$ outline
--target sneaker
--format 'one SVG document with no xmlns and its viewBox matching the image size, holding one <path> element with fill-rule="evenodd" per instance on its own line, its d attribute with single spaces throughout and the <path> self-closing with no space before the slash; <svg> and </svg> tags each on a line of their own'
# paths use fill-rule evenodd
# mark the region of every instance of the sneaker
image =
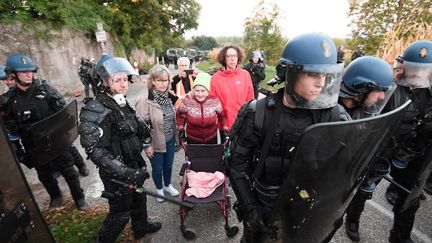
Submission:
<svg viewBox="0 0 432 243">
<path fill-rule="evenodd" d="M 79 199 L 75 202 L 76 208 L 80 211 L 86 211 L 88 208 L 88 206 L 84 198 L 80 199 Z"/>
<path fill-rule="evenodd" d="M 164 191 L 169 193 L 171 196 L 175 197 L 179 195 L 179 192 L 171 185 L 173 184 L 169 184 L 169 186 L 168 187 L 164 187 L 163 189 Z"/>
<path fill-rule="evenodd" d="M 157 189 L 157 194 L 162 196 L 166 196 L 164 194 L 164 190 L 162 189 Z M 162 202 L 166 201 L 162 198 L 156 198 L 158 202 L 162 203 Z"/>
<path fill-rule="evenodd" d="M 359 231 L 359 224 L 357 223 L 345 221 L 345 227 L 348 238 L 353 241 L 358 242 L 360 240 Z"/>
<path fill-rule="evenodd" d="M 89 170 L 85 164 L 84 166 L 83 166 L 79 168 L 78 167 L 79 173 L 80 175 L 84 177 L 88 176 L 89 174 Z"/>
<path fill-rule="evenodd" d="M 55 198 L 50 200 L 49 207 L 50 208 L 55 208 L 61 206 L 61 205 L 63 202 L 63 197 L 61 193 L 60 195 Z"/>
<path fill-rule="evenodd" d="M 154 233 L 161 229 L 161 223 L 157 222 L 148 222 L 146 226 L 143 229 L 136 231 L 133 232 L 134 236 L 135 239 L 137 240 L 143 238 L 145 234 L 150 233 Z"/>
</svg>

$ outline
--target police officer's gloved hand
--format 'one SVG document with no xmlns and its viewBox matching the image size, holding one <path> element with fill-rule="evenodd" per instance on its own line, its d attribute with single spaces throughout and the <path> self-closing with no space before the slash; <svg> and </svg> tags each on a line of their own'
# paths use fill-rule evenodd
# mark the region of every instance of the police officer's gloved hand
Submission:
<svg viewBox="0 0 432 243">
<path fill-rule="evenodd" d="M 249 211 L 246 216 L 246 223 L 250 229 L 251 230 L 255 232 L 266 232 L 269 230 L 268 229 L 264 223 L 263 219 L 264 215 L 264 209 L 261 207 L 257 206 L 250 210 Z"/>
<path fill-rule="evenodd" d="M 146 179 L 150 178 L 150 175 L 147 170 L 146 167 L 142 167 L 141 169 L 136 169 L 135 176 L 135 184 L 139 187 L 141 187 Z"/>
</svg>

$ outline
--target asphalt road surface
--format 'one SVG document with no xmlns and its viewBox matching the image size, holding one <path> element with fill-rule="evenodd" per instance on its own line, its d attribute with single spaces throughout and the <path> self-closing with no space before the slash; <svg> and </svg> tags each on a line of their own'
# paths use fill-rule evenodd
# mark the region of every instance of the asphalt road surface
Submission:
<svg viewBox="0 0 432 243">
<path fill-rule="evenodd" d="M 180 229 L 180 219 L 178 213 L 179 207 L 168 202 L 158 203 L 155 198 L 148 197 L 148 209 L 150 221 L 158 221 L 162 223 L 162 229 L 156 233 L 145 237 L 140 242 L 168 243 L 171 242 L 239 242 L 241 237 L 242 225 L 237 220 L 234 211 L 231 210 L 231 214 L 230 221 L 232 225 L 236 225 L 240 227 L 240 233 L 233 238 L 228 238 L 225 233 L 224 226 L 224 221 L 217 204 L 201 205 L 197 205 L 188 215 L 186 219 L 186 225 L 194 229 L 196 233 L 196 239 L 188 241 L 183 238 Z M 378 187 L 374 194 L 373 199 L 368 201 L 361 219 L 360 231 L 361 237 L 360 242 L 377 243 L 384 242 L 388 242 L 389 231 L 393 222 L 393 215 L 391 205 L 387 203 L 384 197 L 384 193 L 388 183 L 383 181 Z M 412 235 L 414 242 L 432 243 L 432 197 L 426 194 L 427 199 L 421 202 L 421 206 L 417 214 L 414 229 Z M 91 161 L 87 160 L 87 164 L 90 170 L 90 175 L 86 177 L 81 177 L 81 183 L 86 195 L 86 199 L 90 205 L 94 205 L 107 204 L 106 200 L 100 197 L 103 187 L 98 175 L 97 169 Z M 38 180 L 35 170 L 29 170 L 23 166 L 26 175 L 40 208 L 44 210 L 48 207 L 49 201 L 48 195 Z M 131 84 L 127 98 L 133 107 L 137 98 L 148 93 L 144 82 Z M 176 152 L 173 170 L 173 185 L 179 190 L 181 178 L 178 174 L 180 170 L 181 165 L 184 160 L 184 152 L 181 150 Z M 350 242 L 346 235 L 343 226 L 336 234 L 331 242 L 340 243 Z M 61 187 L 65 196 L 70 199 L 70 194 L 67 186 L 63 178 L 60 178 Z M 146 181 L 144 185 L 147 189 L 155 191 L 155 187 L 151 179 Z M 74 143 L 84 157 L 86 156 L 77 139 Z M 82 97 L 78 97 L 79 109 L 82 105 Z M 233 195 L 231 188 L 229 193 Z M 152 167 L 148 164 L 150 171 Z"/>
</svg>

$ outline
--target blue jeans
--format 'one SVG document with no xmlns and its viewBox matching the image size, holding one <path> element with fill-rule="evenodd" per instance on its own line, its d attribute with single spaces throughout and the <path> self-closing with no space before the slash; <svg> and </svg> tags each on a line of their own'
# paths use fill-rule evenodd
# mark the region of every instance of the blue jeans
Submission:
<svg viewBox="0 0 432 243">
<path fill-rule="evenodd" d="M 160 152 L 155 152 L 152 161 L 151 159 L 152 171 L 152 177 L 154 182 L 157 189 L 163 189 L 162 178 L 163 177 L 164 186 L 168 186 L 171 182 L 172 168 L 174 159 L 175 149 L 175 139 L 172 139 L 166 143 L 166 153 Z"/>
</svg>

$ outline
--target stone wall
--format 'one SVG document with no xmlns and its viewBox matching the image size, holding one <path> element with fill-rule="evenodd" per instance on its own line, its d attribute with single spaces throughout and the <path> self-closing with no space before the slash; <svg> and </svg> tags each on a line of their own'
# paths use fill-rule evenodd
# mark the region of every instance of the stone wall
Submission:
<svg viewBox="0 0 432 243">
<path fill-rule="evenodd" d="M 77 71 L 81 56 L 89 56 L 93 57 L 97 60 L 101 57 L 102 53 L 99 42 L 98 44 L 94 37 L 90 38 L 84 34 L 67 28 L 53 30 L 46 26 L 35 26 L 31 28 L 24 27 L 20 24 L 15 24 L 11 25 L 0 25 L 0 64 L 4 64 L 9 55 L 20 53 L 30 56 L 39 69 L 35 77 L 44 78 L 64 95 L 71 95 L 76 92 L 83 91 L 83 86 L 80 81 Z M 134 50 L 130 58 L 141 63 L 148 62 L 153 63 L 154 57 L 148 56 L 141 50 Z M 107 50 L 109 54 L 114 55 L 114 49 L 110 38 L 108 35 Z M 6 89 L 2 83 L 0 86 L 0 92 L 3 93 Z"/>
</svg>

